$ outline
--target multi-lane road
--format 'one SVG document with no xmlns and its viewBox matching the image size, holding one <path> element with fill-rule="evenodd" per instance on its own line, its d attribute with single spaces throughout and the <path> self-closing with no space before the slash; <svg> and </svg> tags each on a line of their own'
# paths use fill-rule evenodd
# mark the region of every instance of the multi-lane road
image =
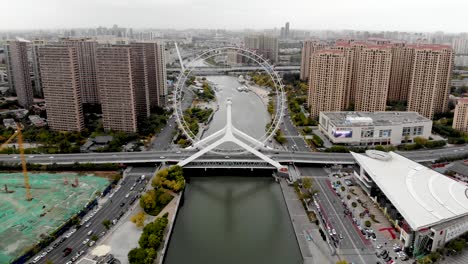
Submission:
<svg viewBox="0 0 468 264">
<path fill-rule="evenodd" d="M 186 158 L 195 153 L 195 150 L 182 150 L 180 151 L 155 151 L 137 152 L 91 153 L 42 155 L 26 155 L 26 159 L 28 163 L 43 164 L 72 164 L 76 162 L 81 163 L 124 163 L 126 164 L 139 163 L 178 162 Z M 351 154 L 347 153 L 302 152 L 270 151 L 265 149 L 264 153 L 280 163 L 289 163 L 291 162 L 309 164 L 350 164 L 354 162 Z M 435 161 L 441 158 L 456 157 L 468 154 L 468 146 L 456 146 L 437 149 L 413 151 L 399 152 L 398 153 L 417 162 Z M 233 154 L 228 157 L 216 154 L 206 154 L 198 159 L 198 161 L 218 161 L 222 160 L 227 161 L 261 161 L 258 157 L 250 154 L 238 155 Z M 19 164 L 20 159 L 18 154 L 0 155 L 0 162 Z"/>
<path fill-rule="evenodd" d="M 77 228 L 75 233 L 61 243 L 37 263 L 46 263 L 49 259 L 53 263 L 62 263 L 64 264 L 71 260 L 76 254 L 82 250 L 86 252 L 90 248 L 87 244 L 83 244 L 83 240 L 90 239 L 94 235 L 98 236 L 100 240 L 103 232 L 108 232 L 102 223 L 105 220 L 110 220 L 111 222 L 115 219 L 120 219 L 119 215 L 122 216 L 132 207 L 131 201 L 138 202 L 137 198 L 146 185 L 146 181 L 149 179 L 153 172 L 147 171 L 146 174 L 145 180 L 139 180 L 145 172 L 130 172 L 105 198 L 107 201 L 95 208 L 99 208 L 95 214 L 84 224 L 83 219 L 87 218 L 93 211 L 92 211 L 82 218 L 82 227 Z M 72 248 L 72 253 L 65 257 L 63 252 L 67 247 Z M 52 245 L 58 242 L 65 235 L 63 235 L 55 241 L 50 244 Z M 88 236 L 88 232 L 93 231 L 93 234 Z M 37 255 L 30 259 L 31 262 Z M 43 249 L 38 255 L 44 252 Z M 86 227 L 89 222 L 90 226 Z"/>
</svg>

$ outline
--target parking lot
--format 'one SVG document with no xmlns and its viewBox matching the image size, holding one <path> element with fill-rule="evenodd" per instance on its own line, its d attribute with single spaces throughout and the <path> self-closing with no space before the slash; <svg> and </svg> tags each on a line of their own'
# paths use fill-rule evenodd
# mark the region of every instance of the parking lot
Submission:
<svg viewBox="0 0 468 264">
<path fill-rule="evenodd" d="M 337 248 L 337 252 L 349 262 L 358 263 L 377 263 L 377 261 L 384 263 L 392 263 L 392 261 L 411 263 L 407 260 L 407 256 L 400 253 L 401 247 L 398 238 L 399 234 L 391 227 L 390 223 L 380 210 L 363 192 L 355 183 L 350 173 L 345 173 L 338 169 L 327 168 L 323 169 L 317 168 L 299 168 L 302 177 L 312 177 L 314 180 L 314 188 L 319 191 L 314 198 L 319 205 L 319 213 L 324 221 L 327 235 L 332 244 Z M 374 221 L 370 218 L 372 214 Z M 370 227 L 366 227 L 366 220 L 368 225 Z"/>
</svg>

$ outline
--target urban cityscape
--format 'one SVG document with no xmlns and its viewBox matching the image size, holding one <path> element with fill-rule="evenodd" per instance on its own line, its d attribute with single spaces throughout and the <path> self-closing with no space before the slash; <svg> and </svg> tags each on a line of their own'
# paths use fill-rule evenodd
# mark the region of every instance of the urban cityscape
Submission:
<svg viewBox="0 0 468 264">
<path fill-rule="evenodd" d="M 468 31 L 460 25 L 468 3 L 455 0 L 442 4 L 435 0 L 386 3 L 338 0 L 322 3 L 266 1 L 234 2 L 204 0 L 182 1 L 28 1 L 5 2 L 0 24 L 0 263 L 83 264 L 178 264 L 182 263 L 355 264 L 429 263 L 452 264 L 468 263 Z"/>
</svg>

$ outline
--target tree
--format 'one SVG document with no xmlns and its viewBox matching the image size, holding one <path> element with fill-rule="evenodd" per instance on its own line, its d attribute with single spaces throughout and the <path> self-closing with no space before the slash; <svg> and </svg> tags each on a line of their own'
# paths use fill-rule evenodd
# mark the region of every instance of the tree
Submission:
<svg viewBox="0 0 468 264">
<path fill-rule="evenodd" d="M 365 226 L 368 227 L 372 226 L 371 225 L 371 222 L 368 220 L 365 221 Z"/>
<path fill-rule="evenodd" d="M 303 187 L 308 190 L 309 189 L 311 188 L 313 184 L 311 179 L 309 178 L 304 178 L 302 181 Z"/>
<path fill-rule="evenodd" d="M 143 212 L 139 212 L 131 217 L 131 221 L 138 227 L 143 227 L 146 218 L 146 214 Z"/>
<path fill-rule="evenodd" d="M 340 260 L 335 263 L 337 264 L 347 264 L 349 263 L 345 260 Z"/>
<path fill-rule="evenodd" d="M 417 145 L 424 146 L 428 143 L 428 139 L 427 139 L 420 137 L 416 137 L 415 136 L 414 141 Z"/>
<path fill-rule="evenodd" d="M 145 260 L 147 256 L 147 253 L 145 249 L 141 248 L 135 248 L 128 252 L 128 259 L 130 264 L 141 264 L 145 263 Z"/>
<path fill-rule="evenodd" d="M 356 202 L 352 202 L 352 207 L 356 208 L 357 207 L 357 203 Z"/>
<path fill-rule="evenodd" d="M 109 219 L 107 219 L 102 222 L 102 223 L 107 230 L 111 229 L 110 228 L 111 222 Z"/>
<path fill-rule="evenodd" d="M 98 236 L 97 235 L 93 235 L 91 238 L 91 240 L 96 241 L 98 240 Z"/>
<path fill-rule="evenodd" d="M 48 264 L 52 264 L 54 263 L 50 260 L 48 260 L 44 263 Z"/>
</svg>

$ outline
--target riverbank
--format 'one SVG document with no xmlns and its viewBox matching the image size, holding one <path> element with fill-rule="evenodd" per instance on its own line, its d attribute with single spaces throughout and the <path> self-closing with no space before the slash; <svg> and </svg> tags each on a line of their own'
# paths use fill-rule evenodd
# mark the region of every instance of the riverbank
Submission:
<svg viewBox="0 0 468 264">
<path fill-rule="evenodd" d="M 287 207 L 296 238 L 298 244 L 305 264 L 324 263 L 334 264 L 339 260 L 336 256 L 332 256 L 328 246 L 321 238 L 318 230 L 318 226 L 313 223 L 311 223 L 299 199 L 298 199 L 293 187 L 289 186 L 285 180 L 280 180 L 280 185 L 284 200 L 287 206 Z M 310 240 L 305 237 L 309 236 Z"/>
</svg>

